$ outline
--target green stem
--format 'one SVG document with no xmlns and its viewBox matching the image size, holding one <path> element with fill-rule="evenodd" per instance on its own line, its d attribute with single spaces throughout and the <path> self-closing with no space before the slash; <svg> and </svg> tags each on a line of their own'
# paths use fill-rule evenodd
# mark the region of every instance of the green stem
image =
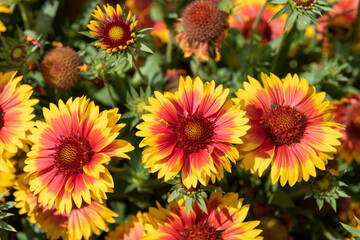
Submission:
<svg viewBox="0 0 360 240">
<path fill-rule="evenodd" d="M 133 51 L 130 50 L 130 52 L 132 56 L 132 62 L 135 70 L 139 75 L 144 85 L 145 84 L 147 87 L 149 84 L 145 77 L 142 73 L 140 69 L 135 60 L 134 54 Z"/>
<path fill-rule="evenodd" d="M 285 22 L 285 23 L 281 37 L 279 45 L 278 45 L 276 50 L 275 53 L 275 57 L 272 64 L 270 71 L 270 72 L 274 73 L 274 71 L 275 71 L 279 60 L 281 47 L 282 47 L 286 34 L 286 28 L 287 24 L 286 24 L 289 19 L 290 14 L 289 14 Z"/>
<path fill-rule="evenodd" d="M 25 29 L 30 29 L 29 18 L 27 14 L 27 10 L 26 7 L 23 2 L 20 1 L 18 4 L 21 14 L 24 24 Z"/>
<path fill-rule="evenodd" d="M 251 31 L 251 35 L 249 36 L 253 36 L 253 34 L 254 34 L 259 23 L 262 15 L 268 2 L 270 1 L 268 0 L 266 0 L 261 9 L 259 13 L 252 26 Z"/>
<path fill-rule="evenodd" d="M 114 172 L 119 173 L 125 173 L 127 171 L 126 168 L 121 168 L 108 165 L 107 167 L 110 171 L 116 173 Z"/>
<path fill-rule="evenodd" d="M 195 68 L 194 71 L 194 77 L 197 77 L 199 72 L 200 66 L 201 65 L 200 60 L 196 57 L 194 57 L 194 58 L 196 62 Z"/>
<path fill-rule="evenodd" d="M 172 41 L 170 37 L 168 44 L 167 42 L 166 53 L 166 63 L 169 64 L 171 63 L 172 57 Z"/>
<path fill-rule="evenodd" d="M 113 98 L 109 84 L 109 83 L 105 77 L 102 78 L 102 79 L 104 83 L 106 89 L 108 93 L 110 101 L 112 108 L 115 108 L 116 106 L 115 102 Z"/>
</svg>

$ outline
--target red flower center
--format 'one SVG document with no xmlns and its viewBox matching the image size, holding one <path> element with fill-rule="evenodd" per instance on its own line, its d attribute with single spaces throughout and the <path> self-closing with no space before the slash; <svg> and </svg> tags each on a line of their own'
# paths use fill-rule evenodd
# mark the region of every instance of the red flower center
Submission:
<svg viewBox="0 0 360 240">
<path fill-rule="evenodd" d="M 221 232 L 216 231 L 215 229 L 206 222 L 204 223 L 198 223 L 194 225 L 190 228 L 186 229 L 185 230 L 184 232 L 179 235 L 181 235 L 180 240 L 220 240 L 224 239 L 221 236 Z"/>
<path fill-rule="evenodd" d="M 295 2 L 296 7 L 308 9 L 307 8 L 313 7 L 312 6 L 315 2 L 316 4 L 316 0 L 293 0 L 294 4 Z"/>
<path fill-rule="evenodd" d="M 4 117 L 5 113 L 4 113 L 2 108 L 0 104 L 0 131 L 4 126 Z"/>
<path fill-rule="evenodd" d="M 128 46 L 127 41 L 132 40 L 130 27 L 124 22 L 120 21 L 115 21 L 117 22 L 110 22 L 105 28 L 103 37 L 104 37 L 103 43 L 111 47 L 112 48 L 116 48 L 120 46 Z"/>
<path fill-rule="evenodd" d="M 207 42 L 220 36 L 224 31 L 227 28 L 226 15 L 215 3 L 209 0 L 198 0 L 200 1 L 195 1 L 189 4 L 185 9 L 182 16 L 182 25 L 186 34 L 190 39 L 203 42 Z"/>
<path fill-rule="evenodd" d="M 286 144 L 288 145 L 295 142 L 299 142 L 302 138 L 305 130 L 306 124 L 305 119 L 307 118 L 296 110 L 296 109 L 289 106 L 277 106 L 270 111 L 267 115 L 264 120 L 264 125 L 267 131 L 269 138 L 275 142 L 277 146 L 281 145 Z"/>
<path fill-rule="evenodd" d="M 348 108 L 346 116 L 346 131 L 350 138 L 354 137 L 355 138 L 360 139 L 360 102 L 357 102 L 357 103 L 350 106 Z"/>
<path fill-rule="evenodd" d="M 69 175 L 69 174 L 73 175 L 84 172 L 82 169 L 85 164 L 89 162 L 94 154 L 88 141 L 72 133 L 69 137 L 61 137 L 61 141 L 60 144 L 55 146 L 54 161 L 54 167 L 58 168 L 58 173 L 62 173 L 64 175 Z"/>
<path fill-rule="evenodd" d="M 211 138 L 214 134 L 214 123 L 208 118 L 204 118 L 200 112 L 196 112 L 196 113 L 185 116 L 180 117 L 177 122 L 173 128 L 173 131 L 177 141 L 177 146 L 182 149 L 189 154 L 194 152 L 198 152 L 200 148 L 201 149 L 206 149 L 211 142 Z"/>
<path fill-rule="evenodd" d="M 262 39 L 264 43 L 271 41 L 272 31 L 270 26 L 268 22 L 265 20 L 261 18 L 255 30 L 255 32 L 261 34 Z M 244 24 L 244 28 L 243 32 L 245 39 L 249 39 L 251 35 L 251 29 L 255 20 L 256 19 L 250 19 L 250 20 L 245 22 Z"/>
</svg>

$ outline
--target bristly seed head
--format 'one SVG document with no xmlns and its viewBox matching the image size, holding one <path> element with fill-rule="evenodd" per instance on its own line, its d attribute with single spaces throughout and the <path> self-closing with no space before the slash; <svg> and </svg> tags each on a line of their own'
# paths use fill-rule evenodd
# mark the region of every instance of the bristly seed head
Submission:
<svg viewBox="0 0 360 240">
<path fill-rule="evenodd" d="M 296 7 L 301 8 L 308 9 L 312 7 L 316 2 L 316 0 L 293 0 L 293 3 L 294 1 Z"/>
<path fill-rule="evenodd" d="M 209 0 L 199 0 L 191 3 L 186 7 L 182 15 L 182 25 L 187 36 L 191 39 L 196 41 L 205 42 L 215 39 L 221 35 L 228 26 L 226 13 L 221 10 L 215 3 Z"/>
</svg>

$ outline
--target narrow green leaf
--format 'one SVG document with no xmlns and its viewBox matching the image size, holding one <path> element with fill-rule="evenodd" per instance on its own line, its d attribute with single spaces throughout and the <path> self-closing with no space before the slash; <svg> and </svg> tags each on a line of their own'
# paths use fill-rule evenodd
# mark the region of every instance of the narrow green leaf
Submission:
<svg viewBox="0 0 360 240">
<path fill-rule="evenodd" d="M 2 220 L 0 220 L 0 229 L 3 229 L 8 231 L 17 232 L 12 226 Z"/>
<path fill-rule="evenodd" d="M 140 43 L 141 47 L 140 45 L 140 50 L 148 53 L 153 54 L 154 52 L 146 45 L 142 43 Z"/>
<path fill-rule="evenodd" d="M 179 196 L 180 192 L 180 188 L 175 189 L 171 194 L 170 194 L 168 198 L 168 202 L 170 202 L 174 200 Z"/>
<path fill-rule="evenodd" d="M 4 191 L 6 192 L 0 193 L 0 199 L 2 199 L 8 191 Z"/>
<path fill-rule="evenodd" d="M 82 32 L 77 32 L 80 34 L 90 38 L 97 39 L 92 35 L 91 35 L 89 31 L 80 31 Z"/>
<path fill-rule="evenodd" d="M 194 199 L 189 196 L 187 196 L 185 202 L 185 204 L 187 215 L 189 215 L 192 205 L 193 201 L 193 200 Z"/>
<path fill-rule="evenodd" d="M 208 214 L 207 208 L 206 204 L 204 200 L 201 196 L 198 196 L 196 200 L 197 203 L 200 208 L 207 214 Z"/>
<path fill-rule="evenodd" d="M 319 210 L 321 210 L 323 206 L 324 202 L 324 200 L 322 199 L 316 199 L 317 204 L 319 208 Z"/>
<path fill-rule="evenodd" d="M 356 237 L 360 237 L 360 230 L 354 227 L 348 225 L 341 222 L 340 222 L 343 227 L 350 233 Z"/>
<path fill-rule="evenodd" d="M 145 28 L 140 30 L 136 33 L 145 33 L 153 29 L 154 28 Z"/>
</svg>

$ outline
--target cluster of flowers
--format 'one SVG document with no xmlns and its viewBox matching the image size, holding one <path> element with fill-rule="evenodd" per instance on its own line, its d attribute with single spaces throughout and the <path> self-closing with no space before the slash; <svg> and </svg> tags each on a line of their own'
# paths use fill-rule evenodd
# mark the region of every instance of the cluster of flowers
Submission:
<svg viewBox="0 0 360 240">
<path fill-rule="evenodd" d="M 340 100 L 326 101 L 324 92 L 316 93 L 315 87 L 309 85 L 306 79 L 289 74 L 283 80 L 273 74 L 261 73 L 261 82 L 249 76 L 242 89 L 238 89 L 234 98 L 229 98 L 229 89 L 223 89 L 222 85 L 216 86 L 215 81 L 204 82 L 198 77 L 179 78 L 179 84 L 175 92 L 155 92 L 144 108 L 148 113 L 142 115 L 142 122 L 138 124 L 136 136 L 142 138 L 139 148 L 147 147 L 143 150 L 142 164 L 166 182 L 178 176 L 184 191 L 194 191 L 224 177 L 224 170 L 231 172 L 232 162 L 261 177 L 269 172 L 272 183 L 293 186 L 296 182 L 307 181 L 312 177 L 316 177 L 316 169 L 324 170 L 336 153 L 349 164 L 354 159 L 360 164 L 360 94 L 352 94 Z M 30 85 L 21 83 L 22 77 L 12 71 L 0 74 L 0 192 L 12 186 L 15 178 L 14 160 L 20 151 L 26 152 L 23 173 L 16 176 L 14 197 L 20 214 L 27 214 L 30 221 L 47 231 L 47 237 L 51 239 L 89 239 L 93 234 L 100 235 L 100 230 L 109 231 L 108 223 L 114 223 L 118 214 L 106 207 L 107 194 L 114 190 L 114 180 L 107 167 L 113 157 L 131 159 L 127 154 L 135 148 L 128 141 L 117 139 L 124 124 L 118 123 L 121 116 L 117 108 L 103 111 L 85 96 L 73 98 L 53 104 L 43 110 L 44 121 L 34 121 L 33 109 L 39 100 L 31 99 L 33 89 Z M 255 229 L 259 221 L 244 222 L 249 208 L 237 194 L 213 192 L 205 202 L 207 213 L 193 202 L 189 214 L 187 212 L 185 199 L 170 202 L 170 210 L 159 206 L 150 208 L 148 213 L 140 213 L 108 234 L 107 239 L 263 239 L 259 235 L 261 230 Z M 251 29 L 256 16 L 248 14 L 260 3 L 239 8 L 230 18 L 212 1 L 199 0 L 193 2 L 185 9 L 181 22 L 183 29 L 175 38 L 184 52 L 184 57 L 196 56 L 201 61 L 210 61 L 209 47 L 213 44 L 215 52 L 215 61 L 220 61 L 220 48 L 230 24 L 242 30 L 245 37 L 251 36 L 251 31 L 261 31 L 265 43 L 283 34 L 272 30 L 272 24 L 281 23 L 285 28 L 285 20 L 281 17 L 268 24 L 270 17 L 279 10 L 274 6 L 267 7 L 257 29 Z M 136 39 L 135 29 L 138 23 L 130 13 L 125 16 L 119 4 L 115 9 L 109 5 L 103 7 L 104 11 L 98 6 L 93 15 L 98 20 L 92 20 L 88 26 L 92 36 L 99 39 L 94 46 L 104 49 L 110 55 L 131 49 Z M 79 79 L 72 80 L 72 72 L 56 69 L 48 63 L 53 58 L 49 55 L 43 61 L 42 71 L 46 82 L 52 87 L 65 90 L 74 86 Z M 51 53 L 55 59 L 73 54 L 71 49 L 60 46 Z M 241 22 L 233 16 L 243 12 L 251 19 Z M 314 6 L 317 1 L 293 1 L 297 4 L 312 2 L 302 8 Z M 74 57 L 70 65 L 80 66 L 80 61 Z M 325 25 L 323 32 L 331 34 L 330 25 Z M 54 53 L 58 48 L 65 54 Z M 62 73 L 55 76 L 51 72 Z"/>
</svg>

